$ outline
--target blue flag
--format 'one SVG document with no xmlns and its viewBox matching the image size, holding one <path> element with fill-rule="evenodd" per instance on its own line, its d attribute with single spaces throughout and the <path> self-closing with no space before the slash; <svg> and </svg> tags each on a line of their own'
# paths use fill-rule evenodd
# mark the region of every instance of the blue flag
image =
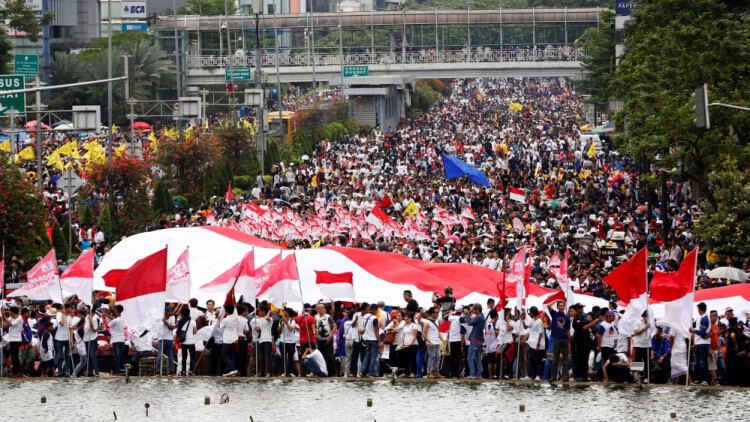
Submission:
<svg viewBox="0 0 750 422">
<path fill-rule="evenodd" d="M 463 176 L 467 176 L 474 184 L 485 186 L 490 186 L 490 182 L 482 171 L 461 160 L 453 156 L 443 155 L 444 169 L 446 174 L 446 178 L 450 179 Z"/>
</svg>

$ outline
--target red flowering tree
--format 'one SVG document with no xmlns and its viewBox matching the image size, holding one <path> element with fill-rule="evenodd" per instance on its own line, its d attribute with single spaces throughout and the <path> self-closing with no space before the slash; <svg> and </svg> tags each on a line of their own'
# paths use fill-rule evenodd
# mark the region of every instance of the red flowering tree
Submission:
<svg viewBox="0 0 750 422">
<path fill-rule="evenodd" d="M 168 136 L 163 134 L 159 137 L 156 149 L 152 153 L 153 163 L 159 167 L 163 176 L 163 180 L 173 195 L 184 195 L 189 204 L 199 204 L 206 196 L 206 192 L 211 192 L 213 181 L 211 170 L 222 161 L 219 137 L 200 132 L 199 128 L 192 133 L 184 133 L 180 136 Z"/>
<path fill-rule="evenodd" d="M 140 232 L 147 218 L 150 218 L 149 193 L 152 182 L 150 168 L 144 161 L 124 156 L 114 158 L 113 163 L 92 164 L 88 175 L 87 182 L 82 193 L 91 203 L 111 202 L 112 233 L 107 233 L 113 240 L 125 235 L 130 235 Z"/>
<path fill-rule="evenodd" d="M 12 166 L 0 152 L 0 204 L 0 242 L 5 246 L 6 256 L 18 255 L 28 264 L 33 265 L 40 256 L 44 256 L 49 250 L 51 246 L 46 231 L 44 222 L 48 214 L 44 205 L 44 200 L 37 188 L 18 171 L 17 167 Z"/>
</svg>

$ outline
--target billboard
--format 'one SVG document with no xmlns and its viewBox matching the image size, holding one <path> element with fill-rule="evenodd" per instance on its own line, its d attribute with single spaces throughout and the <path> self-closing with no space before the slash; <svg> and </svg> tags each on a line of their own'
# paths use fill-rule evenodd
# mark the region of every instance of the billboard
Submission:
<svg viewBox="0 0 750 422">
<path fill-rule="evenodd" d="M 144 19 L 147 17 L 146 6 L 146 1 L 122 1 L 122 18 L 140 18 Z"/>
<path fill-rule="evenodd" d="M 615 11 L 616 15 L 630 15 L 635 5 L 633 0 L 616 0 Z"/>
</svg>

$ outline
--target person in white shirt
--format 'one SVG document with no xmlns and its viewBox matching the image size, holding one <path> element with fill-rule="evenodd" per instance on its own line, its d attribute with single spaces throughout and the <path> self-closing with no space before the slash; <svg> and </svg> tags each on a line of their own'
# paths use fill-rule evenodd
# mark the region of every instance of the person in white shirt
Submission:
<svg viewBox="0 0 750 422">
<path fill-rule="evenodd" d="M 249 310 L 245 304 L 240 304 L 237 306 L 238 320 L 237 326 L 238 342 L 238 352 L 235 359 L 236 363 L 236 367 L 238 370 L 238 376 L 243 377 L 248 377 L 248 355 L 247 348 L 248 342 L 251 338 L 251 331 L 250 331 L 248 318 Z"/>
<path fill-rule="evenodd" d="M 460 321 L 463 310 L 463 306 L 454 306 L 454 310 L 447 318 L 450 322 L 450 326 L 448 336 L 450 360 L 450 378 L 459 378 L 461 362 L 463 357 L 465 336 L 466 331 Z"/>
<path fill-rule="evenodd" d="M 259 371 L 259 376 L 271 377 L 271 357 L 272 335 L 271 331 L 273 322 L 268 314 L 268 309 L 264 304 L 258 307 L 255 330 L 255 334 L 258 338 L 257 345 L 256 359 L 258 359 Z"/>
<path fill-rule="evenodd" d="M 198 317 L 205 314 L 199 309 L 198 308 L 198 300 L 194 298 L 192 298 L 189 302 L 189 310 L 190 316 L 193 321 L 197 320 Z"/>
<path fill-rule="evenodd" d="M 488 314 L 488 319 L 486 320 L 484 337 L 485 339 L 485 344 L 484 353 L 486 356 L 488 375 L 490 379 L 498 379 L 497 366 L 497 361 L 498 341 L 497 337 L 498 333 L 497 327 L 498 319 L 498 312 L 492 308 Z"/>
<path fill-rule="evenodd" d="M 422 320 L 423 335 L 427 346 L 428 363 L 427 368 L 427 378 L 444 378 L 439 374 L 440 360 L 440 348 L 441 344 L 444 340 L 442 335 L 439 331 L 439 325 L 442 321 L 442 317 L 439 316 L 439 308 L 433 306 L 427 310 L 427 317 Z"/>
<path fill-rule="evenodd" d="M 191 318 L 192 308 L 182 307 L 180 311 L 181 318 L 177 326 L 177 334 L 178 340 L 184 331 L 184 340 L 181 344 L 181 358 L 182 362 L 180 374 L 182 376 L 193 375 L 195 364 L 196 340 L 197 328 L 196 321 Z M 189 356 L 190 362 L 189 367 L 187 364 Z"/>
<path fill-rule="evenodd" d="M 647 319 L 649 314 L 645 310 L 641 318 L 637 320 L 634 325 L 634 343 L 635 355 L 634 362 L 643 362 L 645 365 L 648 358 L 648 349 L 652 343 L 648 332 L 650 327 Z"/>
<path fill-rule="evenodd" d="M 531 317 L 527 314 L 525 309 L 519 314 L 519 319 L 513 323 L 514 327 L 513 334 L 519 346 L 519 349 L 517 353 L 517 373 L 520 378 L 524 380 L 528 380 L 528 355 L 529 347 L 527 342 L 530 332 L 530 326 L 532 321 Z M 518 314 L 518 310 L 516 309 L 516 314 Z"/>
<path fill-rule="evenodd" d="M 531 352 L 531 357 L 529 363 L 529 377 L 536 381 L 540 380 L 543 371 L 546 354 L 545 327 L 537 307 L 533 306 L 529 309 L 529 313 L 533 319 L 529 331 L 528 340 L 527 344 Z"/>
<path fill-rule="evenodd" d="M 85 318 L 83 339 L 86 345 L 88 364 L 87 376 L 99 376 L 99 369 L 98 360 L 96 354 L 98 343 L 98 335 L 101 324 L 101 320 L 91 307 Z"/>
<path fill-rule="evenodd" d="M 40 369 L 40 377 L 47 377 L 49 371 L 53 371 L 54 365 L 54 340 L 53 336 L 54 324 L 50 321 L 44 322 L 44 331 L 40 338 L 38 346 L 39 355 L 41 362 L 39 369 Z"/>
<path fill-rule="evenodd" d="M 302 357 L 303 363 L 310 373 L 306 376 L 328 377 L 325 360 L 322 354 L 316 347 L 316 343 L 310 343 Z"/>
<path fill-rule="evenodd" d="M 55 347 L 56 353 L 55 357 L 57 368 L 57 377 L 68 376 L 72 373 L 72 356 L 70 340 L 71 336 L 71 332 L 74 326 L 75 305 L 71 303 L 66 303 L 62 311 L 58 313 L 58 317 L 57 328 L 54 334 Z"/>
<path fill-rule="evenodd" d="M 13 369 L 13 377 L 22 377 L 21 366 L 19 356 L 22 339 L 23 321 L 17 306 L 10 306 L 10 317 L 6 317 L 5 313 L 1 311 L 3 324 L 8 327 L 7 339 L 10 344 L 10 352 Z"/>
<path fill-rule="evenodd" d="M 162 368 L 162 358 L 165 354 L 168 359 L 168 374 L 171 375 L 175 374 L 174 356 L 174 339 L 173 330 L 175 330 L 177 326 L 175 314 L 180 312 L 182 305 L 181 303 L 176 309 L 170 305 L 165 308 L 165 314 L 162 320 L 161 326 L 157 333 L 158 345 L 158 351 L 157 368 Z"/>
<path fill-rule="evenodd" d="M 222 332 L 222 341 L 221 356 L 226 366 L 227 372 L 222 375 L 226 377 L 238 375 L 238 372 L 235 368 L 234 359 L 232 355 L 232 345 L 238 341 L 237 324 L 238 326 L 238 317 L 234 305 L 230 303 L 224 305 L 225 316 L 221 318 L 220 325 Z"/>
<path fill-rule="evenodd" d="M 502 379 L 510 379 L 513 374 L 512 362 L 508 358 L 506 352 L 513 340 L 513 332 L 514 326 L 511 320 L 511 310 L 507 307 L 503 313 L 502 321 L 498 321 L 497 329 L 498 331 L 498 337 L 499 353 L 501 354 L 500 365 L 500 372 L 499 377 Z"/>
<path fill-rule="evenodd" d="M 283 308 L 282 318 L 279 324 L 278 329 L 283 347 L 283 357 L 285 364 L 285 372 L 284 376 L 295 376 L 291 371 L 294 363 L 293 358 L 296 351 L 296 343 L 298 340 L 296 334 L 299 328 L 298 324 L 294 320 L 291 316 L 290 309 L 288 308 Z M 295 374 L 299 376 L 299 371 Z"/>
<path fill-rule="evenodd" d="M 124 309 L 123 306 L 118 304 L 114 308 L 114 316 L 116 317 L 109 322 L 109 327 L 114 358 L 114 375 L 121 373 L 124 369 L 125 358 L 127 357 L 127 349 L 125 344 L 124 325 L 124 321 L 121 315 Z"/>
</svg>

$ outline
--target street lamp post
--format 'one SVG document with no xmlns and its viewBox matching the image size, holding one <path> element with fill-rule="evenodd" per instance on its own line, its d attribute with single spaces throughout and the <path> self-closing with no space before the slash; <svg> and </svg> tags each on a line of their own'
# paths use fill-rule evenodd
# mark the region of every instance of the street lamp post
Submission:
<svg viewBox="0 0 750 422">
<path fill-rule="evenodd" d="M 263 103 L 263 88 L 262 79 L 260 38 L 259 36 L 260 18 L 262 10 L 262 3 L 256 0 L 253 4 L 253 10 L 255 18 L 255 88 L 261 92 L 261 100 L 256 109 L 256 149 L 257 157 L 261 173 L 263 172 L 264 166 L 265 142 Z"/>
<path fill-rule="evenodd" d="M 235 120 L 234 93 L 235 89 L 233 73 L 233 56 L 231 50 L 231 43 L 230 30 L 228 10 L 228 1 L 225 1 L 224 4 L 226 19 L 226 28 L 227 46 L 228 54 L 229 70 L 231 90 L 229 93 L 229 99 L 231 114 L 231 120 L 234 127 Z"/>
</svg>

